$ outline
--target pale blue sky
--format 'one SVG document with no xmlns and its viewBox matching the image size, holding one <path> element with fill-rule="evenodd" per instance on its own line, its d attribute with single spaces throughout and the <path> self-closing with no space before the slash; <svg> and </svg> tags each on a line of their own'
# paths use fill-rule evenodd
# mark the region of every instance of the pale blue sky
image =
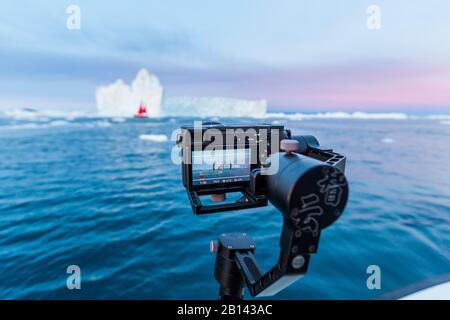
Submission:
<svg viewBox="0 0 450 320">
<path fill-rule="evenodd" d="M 419 1 L 404 0 L 366 1 L 233 0 L 221 1 L 192 0 L 188 1 L 46 1 L 2 0 L 0 7 L 0 108 L 19 107 L 91 110 L 95 108 L 95 87 L 122 78 L 129 82 L 140 68 L 145 67 L 158 76 L 168 95 L 224 96 L 247 98 L 267 98 L 272 109 L 295 110 L 345 110 L 349 109 L 450 111 L 450 0 Z M 81 9 L 81 31 L 70 31 L 66 28 L 67 6 L 76 3 Z M 368 30 L 366 9 L 372 3 L 381 7 L 381 31 Z"/>
</svg>

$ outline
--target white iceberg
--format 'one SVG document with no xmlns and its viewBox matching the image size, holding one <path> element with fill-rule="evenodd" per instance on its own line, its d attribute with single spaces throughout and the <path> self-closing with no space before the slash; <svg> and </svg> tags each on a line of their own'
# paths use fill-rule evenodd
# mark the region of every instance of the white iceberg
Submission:
<svg viewBox="0 0 450 320">
<path fill-rule="evenodd" d="M 135 114 L 141 103 L 145 105 L 149 117 L 157 117 L 161 116 L 161 103 L 163 95 L 163 89 L 157 77 L 149 73 L 146 69 L 140 70 L 130 86 L 126 84 L 120 79 L 110 85 L 98 87 L 96 91 L 96 99 L 98 112 L 100 116 L 115 117 L 131 117 Z"/>
<path fill-rule="evenodd" d="M 387 137 L 385 138 L 384 139 L 383 137 L 382 142 L 386 144 L 391 144 L 395 142 L 395 140 L 391 138 Z"/>
<path fill-rule="evenodd" d="M 157 77 L 146 70 L 142 68 L 138 73 L 136 77 L 130 86 L 120 79 L 109 85 L 98 87 L 96 91 L 96 98 L 98 114 L 101 116 L 112 117 L 132 117 L 136 112 L 141 102 L 146 106 L 148 117 L 154 117 L 166 116 L 185 117 L 264 117 L 267 110 L 267 102 L 264 100 L 245 100 L 229 98 L 213 97 L 174 97 L 163 100 L 163 89 Z"/>
<path fill-rule="evenodd" d="M 168 137 L 166 135 L 160 134 L 143 134 L 139 136 L 139 138 L 140 140 L 156 142 L 164 142 L 168 141 Z"/>
<path fill-rule="evenodd" d="M 244 117 L 261 118 L 265 117 L 267 110 L 267 104 L 266 100 L 246 100 L 230 98 L 214 97 L 173 97 L 165 99 L 163 107 L 163 114 L 169 116 L 211 117 Z"/>
</svg>

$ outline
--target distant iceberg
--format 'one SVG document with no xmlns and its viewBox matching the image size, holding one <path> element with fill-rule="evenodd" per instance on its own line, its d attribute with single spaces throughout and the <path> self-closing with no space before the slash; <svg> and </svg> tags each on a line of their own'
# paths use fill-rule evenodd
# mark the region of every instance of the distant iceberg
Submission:
<svg viewBox="0 0 450 320">
<path fill-rule="evenodd" d="M 207 117 L 226 118 L 238 117 L 245 118 L 272 119 L 286 119 L 296 121 L 314 119 L 346 119 L 369 120 L 392 120 L 425 119 L 446 121 L 450 119 L 449 115 L 414 116 L 403 113 L 393 112 L 378 113 L 374 112 L 339 112 L 303 113 L 267 113 L 267 100 L 248 100 L 220 97 L 163 97 L 164 90 L 156 75 L 152 74 L 147 69 L 141 69 L 130 86 L 120 79 L 109 85 L 101 86 L 96 89 L 97 114 L 102 117 L 123 118 L 133 117 L 142 103 L 146 106 L 147 114 L 151 119 L 163 116 L 176 117 L 196 117 L 203 118 Z M 24 111 L 16 115 L 22 117 L 34 117 L 34 112 Z"/>
<path fill-rule="evenodd" d="M 139 136 L 139 139 L 142 140 L 156 142 L 164 142 L 168 141 L 168 137 L 166 135 L 156 134 L 143 134 Z"/>
<path fill-rule="evenodd" d="M 400 120 L 413 119 L 417 117 L 406 115 L 408 114 L 403 113 L 376 113 L 362 112 L 358 111 L 350 113 L 346 112 L 334 112 L 312 113 L 272 113 L 267 113 L 266 116 L 268 118 L 283 119 L 296 120 L 319 119 L 349 119 L 372 120 Z"/>
<path fill-rule="evenodd" d="M 145 69 L 140 70 L 130 86 L 120 79 L 109 85 L 98 87 L 96 91 L 96 98 L 98 114 L 101 116 L 112 117 L 132 117 L 136 112 L 141 102 L 146 106 L 148 117 L 154 117 L 166 116 L 185 117 L 191 116 L 200 117 L 265 117 L 267 110 L 267 102 L 264 100 L 244 100 L 231 98 L 213 97 L 172 97 L 163 100 L 163 89 L 157 77 L 146 70 Z"/>
<path fill-rule="evenodd" d="M 242 117 L 263 118 L 266 116 L 267 108 L 267 104 L 266 100 L 246 100 L 230 98 L 212 97 L 173 97 L 165 99 L 163 107 L 163 114 L 169 116 L 181 116 L 204 117 Z"/>
<path fill-rule="evenodd" d="M 13 108 L 0 111 L 0 118 L 4 117 L 16 120 L 24 121 L 47 122 L 51 119 L 58 118 L 63 118 L 67 120 L 72 120 L 76 118 L 89 117 L 85 113 L 73 111 L 69 112 L 50 110 L 41 110 L 30 108 Z"/>
<path fill-rule="evenodd" d="M 96 91 L 96 99 L 98 112 L 100 116 L 115 117 L 132 117 L 136 112 L 142 102 L 147 108 L 147 113 L 149 117 L 157 117 L 161 116 L 161 104 L 163 96 L 163 89 L 157 77 L 149 73 L 146 69 L 140 70 L 130 86 L 126 84 L 120 79 L 110 85 L 98 87 Z"/>
</svg>

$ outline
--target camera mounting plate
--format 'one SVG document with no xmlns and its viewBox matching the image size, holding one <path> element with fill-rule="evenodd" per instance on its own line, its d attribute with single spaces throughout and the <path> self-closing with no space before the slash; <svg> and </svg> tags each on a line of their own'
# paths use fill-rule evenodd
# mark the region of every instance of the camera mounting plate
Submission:
<svg viewBox="0 0 450 320">
<path fill-rule="evenodd" d="M 266 195 L 257 195 L 250 192 L 247 188 L 243 187 L 235 187 L 221 190 L 216 189 L 196 191 L 191 190 L 187 190 L 187 194 L 190 201 L 193 212 L 197 215 L 212 213 L 222 212 L 227 211 L 247 209 L 267 206 L 268 202 Z M 240 199 L 234 202 L 226 203 L 222 203 L 211 205 L 207 205 L 203 204 L 201 200 L 201 196 L 209 195 L 234 193 L 239 192 L 243 195 Z"/>
</svg>

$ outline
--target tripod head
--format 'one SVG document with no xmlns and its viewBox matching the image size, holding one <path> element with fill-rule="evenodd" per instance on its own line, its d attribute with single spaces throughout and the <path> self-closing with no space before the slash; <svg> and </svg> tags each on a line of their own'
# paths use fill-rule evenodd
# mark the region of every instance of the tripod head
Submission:
<svg viewBox="0 0 450 320">
<path fill-rule="evenodd" d="M 344 174 L 345 166 L 345 157 L 319 145 L 318 141 L 312 136 L 291 136 L 291 132 L 283 127 L 276 127 L 283 132 L 270 138 L 271 146 L 279 142 L 282 150 L 271 150 L 270 154 L 266 149 L 267 161 L 261 161 L 261 154 L 255 166 L 249 168 L 249 178 L 237 182 L 229 170 L 225 179 L 212 179 L 217 185 L 200 184 L 195 188 L 188 188 L 194 184 L 188 180 L 193 177 L 192 168 L 184 167 L 183 174 L 189 171 L 190 177 L 183 176 L 194 213 L 199 214 L 242 209 L 267 205 L 270 201 L 283 215 L 283 224 L 280 239 L 280 256 L 275 266 L 266 273 L 262 272 L 255 258 L 256 245 L 251 237 L 244 233 L 221 234 L 217 245 L 211 246 L 217 252 L 214 274 L 220 285 L 219 299 L 242 299 L 245 285 L 253 297 L 271 296 L 282 290 L 304 275 L 307 271 L 311 255 L 317 253 L 321 231 L 336 221 L 342 213 L 346 205 L 348 197 L 348 184 Z M 243 197 L 235 203 L 205 207 L 197 200 L 198 194 L 221 194 L 230 191 L 242 190 Z M 214 166 L 212 173 L 206 170 L 195 173 L 203 177 L 206 173 L 224 175 L 223 171 L 217 173 Z M 260 131 L 254 137 L 256 144 L 261 140 Z M 238 166 L 240 177 L 245 177 L 243 168 Z M 233 153 L 240 148 L 232 148 Z M 229 181 L 234 182 L 227 187 Z"/>
</svg>

